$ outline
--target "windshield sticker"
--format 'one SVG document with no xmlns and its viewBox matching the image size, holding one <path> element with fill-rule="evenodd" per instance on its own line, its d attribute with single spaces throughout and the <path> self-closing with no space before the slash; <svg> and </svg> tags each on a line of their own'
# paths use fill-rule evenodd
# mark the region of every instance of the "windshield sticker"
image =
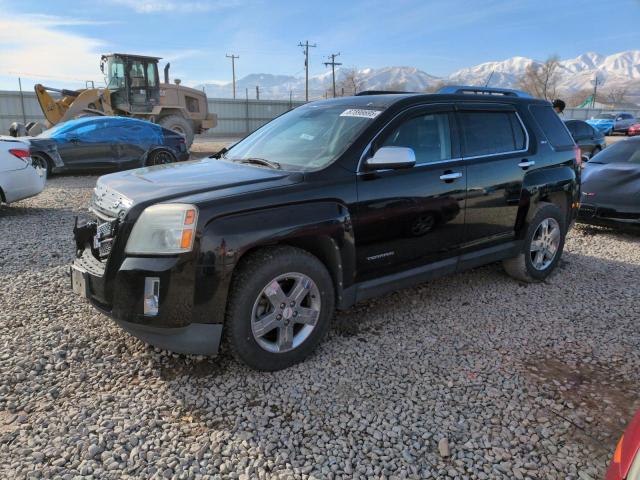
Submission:
<svg viewBox="0 0 640 480">
<path fill-rule="evenodd" d="M 352 117 L 367 118 L 372 119 L 376 117 L 382 112 L 378 110 L 358 109 L 347 109 L 339 115 L 342 117 Z"/>
<path fill-rule="evenodd" d="M 300 138 L 305 140 L 312 141 L 315 137 L 313 135 L 305 134 L 307 133 L 302 133 L 300 136 Z"/>
</svg>

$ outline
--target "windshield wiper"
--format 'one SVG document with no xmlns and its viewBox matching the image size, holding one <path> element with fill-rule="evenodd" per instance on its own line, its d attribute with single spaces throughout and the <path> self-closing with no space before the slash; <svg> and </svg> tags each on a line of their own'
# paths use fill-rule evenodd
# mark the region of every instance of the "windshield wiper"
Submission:
<svg viewBox="0 0 640 480">
<path fill-rule="evenodd" d="M 252 164 L 266 166 L 273 169 L 281 169 L 281 165 L 277 162 L 264 159 L 255 157 L 250 158 L 240 159 L 229 159 L 235 162 L 247 164 Z"/>
<path fill-rule="evenodd" d="M 210 156 L 210 158 L 221 159 L 219 158 L 224 158 L 225 154 L 228 152 L 228 148 L 224 147 L 222 149 Z"/>
</svg>

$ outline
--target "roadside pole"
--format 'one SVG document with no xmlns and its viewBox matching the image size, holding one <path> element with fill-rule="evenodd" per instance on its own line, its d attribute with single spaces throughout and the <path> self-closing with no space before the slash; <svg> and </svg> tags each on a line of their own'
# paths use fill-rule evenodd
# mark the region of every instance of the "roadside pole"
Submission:
<svg viewBox="0 0 640 480">
<path fill-rule="evenodd" d="M 248 134 L 250 133 L 249 128 L 250 128 L 249 115 L 249 103 L 248 88 L 245 89 L 246 97 L 245 107 L 246 127 L 246 133 Z"/>
<path fill-rule="evenodd" d="M 18 76 L 19 85 L 19 89 L 21 105 L 23 124 L 26 125 L 26 116 L 25 111 L 24 100 L 21 82 L 21 78 L 19 77 Z"/>
</svg>

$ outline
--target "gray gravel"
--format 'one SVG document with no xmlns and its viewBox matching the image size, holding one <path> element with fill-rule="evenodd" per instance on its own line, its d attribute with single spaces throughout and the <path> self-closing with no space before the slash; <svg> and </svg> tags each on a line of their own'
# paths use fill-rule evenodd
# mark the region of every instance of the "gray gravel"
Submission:
<svg viewBox="0 0 640 480">
<path fill-rule="evenodd" d="M 71 234 L 74 215 L 84 213 L 96 177 L 54 177 L 40 196 L 0 209 L 0 478 L 205 478 L 462 478 L 601 479 L 619 434 L 640 404 L 636 390 L 640 382 L 640 342 L 638 288 L 640 281 L 640 235 L 580 226 L 572 231 L 560 269 L 546 284 L 526 285 L 510 280 L 495 264 L 371 301 L 339 314 L 327 340 L 308 362 L 273 374 L 250 371 L 224 355 L 215 359 L 179 356 L 154 349 L 128 335 L 71 293 L 66 270 L 74 255 Z"/>
</svg>

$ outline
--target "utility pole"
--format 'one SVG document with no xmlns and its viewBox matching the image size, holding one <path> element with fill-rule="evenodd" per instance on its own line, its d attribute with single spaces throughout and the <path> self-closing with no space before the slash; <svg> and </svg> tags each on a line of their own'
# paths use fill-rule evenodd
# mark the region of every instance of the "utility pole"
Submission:
<svg viewBox="0 0 640 480">
<path fill-rule="evenodd" d="M 594 86 L 594 89 L 592 99 L 592 109 L 595 108 L 596 98 L 597 93 L 597 89 L 599 82 L 598 76 L 596 72 L 595 77 L 595 78 L 593 82 Z"/>
<path fill-rule="evenodd" d="M 309 64 L 309 49 L 310 47 L 314 48 L 318 46 L 316 44 L 310 45 L 308 40 L 303 44 L 301 41 L 298 46 L 304 47 L 305 63 L 305 99 L 308 103 L 309 99 L 309 91 L 308 86 L 309 76 L 309 72 L 308 68 Z"/>
<path fill-rule="evenodd" d="M 235 59 L 239 59 L 239 56 L 237 56 L 233 54 L 229 55 L 230 54 L 226 54 L 226 58 L 230 58 L 232 63 L 233 92 L 233 99 L 236 99 L 236 86 L 235 67 Z"/>
<path fill-rule="evenodd" d="M 335 58 L 341 54 L 339 53 L 335 54 L 332 54 L 328 57 L 332 60 L 329 62 L 324 62 L 324 65 L 327 66 L 331 65 L 332 69 L 333 94 L 334 99 L 336 96 L 336 91 L 335 70 L 335 66 L 339 66 L 343 64 L 335 62 Z"/>
<path fill-rule="evenodd" d="M 256 85 L 256 100 L 260 100 L 260 98 L 259 85 Z"/>
</svg>

